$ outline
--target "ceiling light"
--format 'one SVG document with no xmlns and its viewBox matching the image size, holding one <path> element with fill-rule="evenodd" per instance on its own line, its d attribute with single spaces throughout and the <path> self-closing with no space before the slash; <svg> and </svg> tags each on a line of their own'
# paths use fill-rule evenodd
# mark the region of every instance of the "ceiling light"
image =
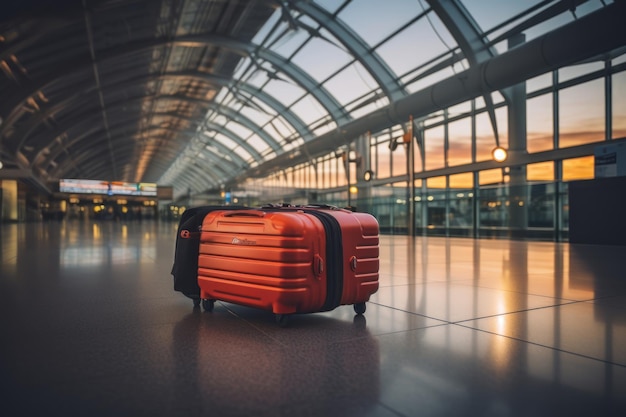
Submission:
<svg viewBox="0 0 626 417">
<path fill-rule="evenodd" d="M 492 154 L 492 158 L 497 162 L 502 162 L 506 160 L 508 156 L 508 154 L 507 150 L 501 147 L 497 147 L 493 149 Z"/>
</svg>

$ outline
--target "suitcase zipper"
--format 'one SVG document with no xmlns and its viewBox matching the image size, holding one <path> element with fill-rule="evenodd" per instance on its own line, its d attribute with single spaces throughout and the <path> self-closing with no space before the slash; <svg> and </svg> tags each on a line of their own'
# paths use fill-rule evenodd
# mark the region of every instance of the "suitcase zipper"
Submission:
<svg viewBox="0 0 626 417">
<path fill-rule="evenodd" d="M 333 216 L 318 210 L 304 209 L 304 212 L 314 216 L 320 220 L 326 232 L 326 250 L 327 280 L 327 292 L 325 302 L 320 311 L 328 311 L 332 310 L 340 305 L 343 291 L 343 267 L 342 263 L 343 251 L 343 247 L 341 229 L 339 223 Z"/>
<path fill-rule="evenodd" d="M 324 209 L 334 210 L 339 208 L 324 205 L 294 206 L 286 204 L 280 205 L 266 205 L 261 207 L 261 210 L 267 211 L 278 212 L 285 210 L 300 211 L 312 215 L 320 220 L 324 228 L 326 235 L 326 258 L 327 272 L 326 274 L 327 288 L 325 301 L 323 305 L 318 311 L 330 311 L 341 305 L 341 300 L 343 293 L 343 248 L 341 228 L 336 218 L 329 214 L 322 211 Z"/>
</svg>

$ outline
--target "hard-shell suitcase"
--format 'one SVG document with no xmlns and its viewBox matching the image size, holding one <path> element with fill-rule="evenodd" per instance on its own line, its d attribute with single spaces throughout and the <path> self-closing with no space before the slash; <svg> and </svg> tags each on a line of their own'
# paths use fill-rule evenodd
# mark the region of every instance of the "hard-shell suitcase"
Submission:
<svg viewBox="0 0 626 417">
<path fill-rule="evenodd" d="M 176 240 L 174 260 L 171 272 L 174 280 L 174 289 L 194 300 L 194 305 L 199 305 L 200 301 L 200 290 L 197 279 L 200 235 L 200 227 L 205 216 L 210 212 L 216 210 L 238 210 L 247 208 L 242 206 L 201 206 L 188 209 L 184 211 L 179 222 Z"/>
<path fill-rule="evenodd" d="M 212 310 L 215 299 L 270 310 L 283 325 L 289 314 L 328 311 L 345 304 L 353 304 L 357 314 L 365 313 L 365 303 L 378 288 L 379 254 L 379 224 L 372 215 L 324 206 L 293 207 L 289 206 L 229 211 L 213 211 L 205 216 L 201 229 L 198 277 L 198 284 L 205 309 Z"/>
</svg>

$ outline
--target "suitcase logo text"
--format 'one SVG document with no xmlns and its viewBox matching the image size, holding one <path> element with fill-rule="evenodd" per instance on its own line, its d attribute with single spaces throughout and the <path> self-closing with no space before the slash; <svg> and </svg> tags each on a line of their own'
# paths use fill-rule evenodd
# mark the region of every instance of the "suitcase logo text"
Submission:
<svg viewBox="0 0 626 417">
<path fill-rule="evenodd" d="M 231 243 L 235 245 L 256 245 L 256 241 L 253 241 L 245 239 L 240 239 L 236 237 L 234 237 Z"/>
</svg>

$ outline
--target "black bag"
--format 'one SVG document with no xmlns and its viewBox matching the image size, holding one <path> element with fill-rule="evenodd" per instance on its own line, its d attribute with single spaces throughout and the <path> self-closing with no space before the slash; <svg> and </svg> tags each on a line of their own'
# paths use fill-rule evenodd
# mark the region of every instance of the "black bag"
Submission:
<svg viewBox="0 0 626 417">
<path fill-rule="evenodd" d="M 182 293 L 186 296 L 199 302 L 200 298 L 200 289 L 197 282 L 198 272 L 198 265 L 200 234 L 200 230 L 204 217 L 210 212 L 216 210 L 238 210 L 248 208 L 241 206 L 201 206 L 185 210 L 182 215 L 177 232 L 174 261 L 171 272 L 174 279 L 174 290 Z"/>
</svg>

